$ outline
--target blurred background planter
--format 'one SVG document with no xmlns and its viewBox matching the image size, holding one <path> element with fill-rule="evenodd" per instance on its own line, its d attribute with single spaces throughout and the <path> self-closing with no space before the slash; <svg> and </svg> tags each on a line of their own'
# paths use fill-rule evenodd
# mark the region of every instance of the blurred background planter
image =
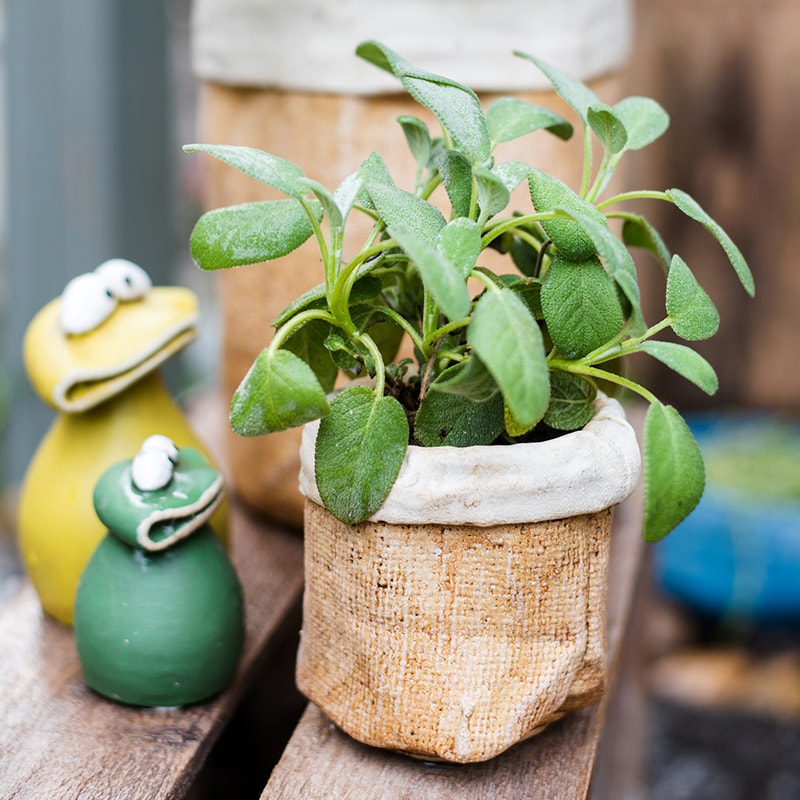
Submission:
<svg viewBox="0 0 800 800">
<path fill-rule="evenodd" d="M 256 146 L 299 164 L 308 176 L 333 189 L 374 150 L 379 150 L 401 186 L 411 184 L 415 167 L 396 117 L 403 114 L 417 115 L 438 131 L 438 123 L 409 97 L 397 94 L 397 82 L 354 56 L 355 46 L 363 39 L 377 39 L 400 51 L 419 66 L 466 83 L 480 93 L 486 104 L 499 94 L 512 94 L 564 113 L 568 110 L 533 69 L 521 70 L 512 50 L 530 51 L 588 81 L 605 102 L 613 103 L 622 96 L 622 71 L 630 47 L 631 10 L 628 0 L 579 0 L 568 5 L 541 0 L 503 0 L 469 5 L 469 11 L 453 0 L 414 0 L 399 5 L 388 0 L 359 0 L 334 6 L 313 0 L 290 4 L 258 0 L 231 5 L 223 0 L 197 0 L 193 12 L 193 52 L 195 73 L 201 78 L 199 142 Z M 229 398 L 272 333 L 263 326 L 302 291 L 322 281 L 317 252 L 307 246 L 272 264 L 225 271 L 217 277 L 224 337 L 220 371 L 224 397 Z M 303 503 L 297 488 L 299 429 L 247 440 L 227 431 L 226 448 L 235 493 L 266 516 L 300 527 Z M 271 198 L 270 190 L 220 163 L 205 162 L 204 204 L 208 208 Z M 570 184 L 580 182 L 573 150 L 583 143 L 526 137 L 498 154 L 513 160 L 517 147 Z M 354 228 L 350 242 L 362 240 L 370 226 L 366 219 L 362 230 Z"/>
</svg>

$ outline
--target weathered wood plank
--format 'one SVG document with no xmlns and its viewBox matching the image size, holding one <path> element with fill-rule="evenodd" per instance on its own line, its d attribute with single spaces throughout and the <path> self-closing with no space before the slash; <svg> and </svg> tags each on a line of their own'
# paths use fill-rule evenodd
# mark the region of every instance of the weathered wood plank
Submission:
<svg viewBox="0 0 800 800">
<path fill-rule="evenodd" d="M 448 800 L 452 798 L 476 800 L 551 800 L 585 798 L 588 793 L 608 698 L 596 706 L 569 714 L 539 735 L 486 763 L 466 765 L 429 764 L 362 745 L 340 732 L 313 704 L 308 706 L 260 800 L 402 800 Z M 609 569 L 608 636 L 610 682 L 613 686 L 643 550 L 640 532 L 642 502 L 641 489 L 619 507 L 615 517 Z M 634 413 L 634 421 L 640 430 L 641 414 Z"/>
<path fill-rule="evenodd" d="M 302 542 L 298 535 L 265 525 L 234 505 L 231 520 L 232 555 L 244 587 L 247 631 L 244 654 L 233 683 L 213 701 L 182 709 L 144 710 L 115 705 L 90 692 L 83 682 L 72 630 L 43 615 L 32 587 L 26 582 L 11 603 L 0 611 L 0 796 L 6 800 L 53 798 L 64 800 L 128 800 L 181 798 L 246 689 L 252 683 L 272 638 L 290 612 L 297 608 L 302 590 Z"/>
</svg>

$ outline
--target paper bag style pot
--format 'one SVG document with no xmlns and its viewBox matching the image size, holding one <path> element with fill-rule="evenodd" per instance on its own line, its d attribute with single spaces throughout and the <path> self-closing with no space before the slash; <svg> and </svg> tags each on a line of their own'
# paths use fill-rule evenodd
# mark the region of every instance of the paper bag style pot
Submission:
<svg viewBox="0 0 800 800">
<path fill-rule="evenodd" d="M 341 523 L 322 506 L 314 480 L 315 423 L 306 427 L 303 434 L 301 488 L 306 497 L 303 623 L 297 666 L 297 685 L 336 725 L 361 742 L 426 759 L 464 762 L 485 761 L 536 733 L 567 712 L 599 701 L 606 681 L 605 600 L 612 508 L 635 488 L 640 475 L 640 456 L 635 435 L 616 400 L 602 398 L 596 416 L 584 429 L 544 443 L 464 448 L 411 448 L 392 492 L 372 519 L 354 526 Z"/>
</svg>

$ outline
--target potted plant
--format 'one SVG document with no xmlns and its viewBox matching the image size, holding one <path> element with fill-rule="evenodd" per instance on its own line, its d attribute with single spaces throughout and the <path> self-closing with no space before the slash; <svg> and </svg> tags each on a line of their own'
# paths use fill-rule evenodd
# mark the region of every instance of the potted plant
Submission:
<svg viewBox="0 0 800 800">
<path fill-rule="evenodd" d="M 274 319 L 275 337 L 257 358 L 231 400 L 231 425 L 245 437 L 305 425 L 301 485 L 307 497 L 304 626 L 298 665 L 298 684 L 336 723 L 361 740 L 429 758 L 469 761 L 491 757 L 561 714 L 598 698 L 603 686 L 603 599 L 610 510 L 637 483 L 639 463 L 635 439 L 610 391 L 623 387 L 649 402 L 643 437 L 645 489 L 644 538 L 660 540 L 694 508 L 704 488 L 702 456 L 680 413 L 621 371 L 625 356 L 644 351 L 711 394 L 717 389 L 715 371 L 691 346 L 656 339 L 667 328 L 688 342 L 706 338 L 718 329 L 718 312 L 680 255 L 671 255 L 654 226 L 624 205 L 640 198 L 670 202 L 718 239 L 746 290 L 753 294 L 753 278 L 737 246 L 695 200 L 680 190 L 604 193 L 624 153 L 647 146 L 667 130 L 668 116 L 655 101 L 634 96 L 608 107 L 585 85 L 527 53 L 516 54 L 542 71 L 577 115 L 584 142 L 583 179 L 575 190 L 533 164 L 495 160 L 495 145 L 543 129 L 565 139 L 574 133 L 569 121 L 550 111 L 507 97 L 484 110 L 474 92 L 457 82 L 419 69 L 379 42 L 359 44 L 357 55 L 392 74 L 442 125 L 438 137 L 416 116 L 399 118 L 417 166 L 415 186 L 399 188 L 376 152 L 332 192 L 280 157 L 245 147 L 192 145 L 185 150 L 209 153 L 286 195 L 286 199 L 251 203 L 207 212 L 192 231 L 191 252 L 200 268 L 214 270 L 280 258 L 314 236 L 319 246 L 323 281 Z M 655 325 L 644 322 L 631 246 L 649 250 L 665 270 L 666 313 Z M 343 230 L 354 213 L 374 219 L 372 232 L 357 253 L 343 253 Z M 509 211 L 512 192 L 527 185 L 528 208 Z M 336 384 L 341 372 L 352 382 Z"/>
</svg>

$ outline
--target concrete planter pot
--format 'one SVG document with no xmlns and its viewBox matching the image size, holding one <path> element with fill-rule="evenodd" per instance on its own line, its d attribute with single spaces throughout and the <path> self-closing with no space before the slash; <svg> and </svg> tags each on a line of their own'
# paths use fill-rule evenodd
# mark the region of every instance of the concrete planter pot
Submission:
<svg viewBox="0 0 800 800">
<path fill-rule="evenodd" d="M 315 487 L 313 457 L 316 425 L 306 426 L 301 453 L 301 490 L 306 495 L 304 620 L 297 666 L 298 688 L 348 734 L 360 741 L 425 759 L 464 762 L 485 761 L 536 733 L 567 712 L 596 702 L 605 688 L 605 612 L 606 574 L 613 507 L 631 492 L 639 479 L 640 459 L 636 438 L 617 401 L 602 398 L 595 418 L 583 430 L 543 443 L 474 448 L 411 448 L 394 489 L 373 518 L 354 527 L 337 521 L 320 503 Z"/>
</svg>

